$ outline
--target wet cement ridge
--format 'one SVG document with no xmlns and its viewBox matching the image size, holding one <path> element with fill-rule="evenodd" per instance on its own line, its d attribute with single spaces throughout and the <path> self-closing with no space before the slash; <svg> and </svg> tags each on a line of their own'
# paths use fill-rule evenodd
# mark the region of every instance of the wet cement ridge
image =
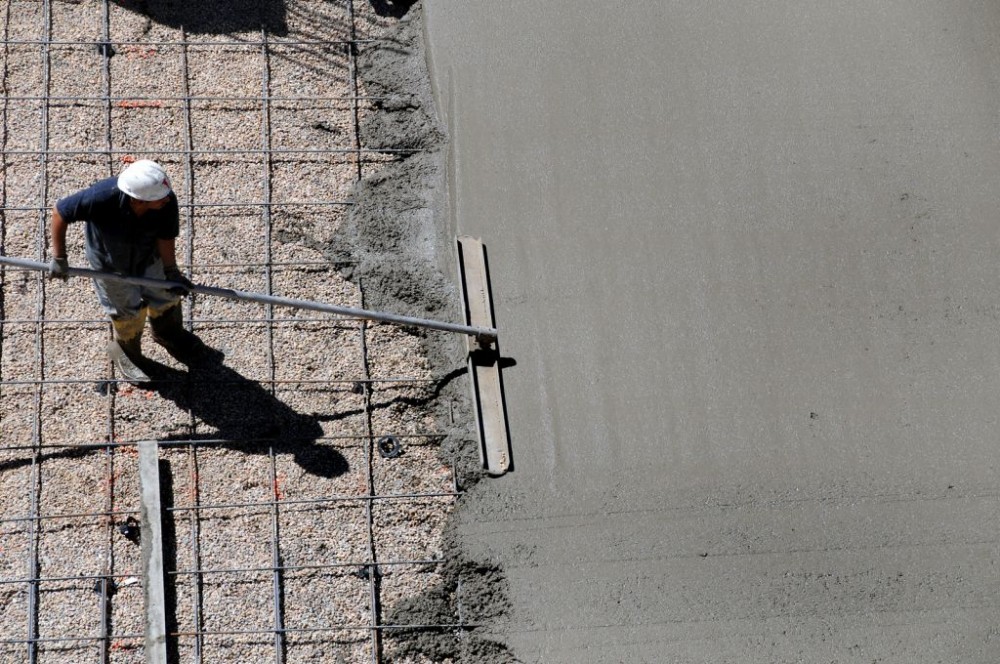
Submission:
<svg viewBox="0 0 1000 664">
<path fill-rule="evenodd" d="M 360 49 L 357 68 L 368 96 L 384 98 L 360 124 L 361 144 L 368 149 L 412 149 L 358 183 L 351 212 L 330 245 L 320 248 L 346 278 L 360 284 L 366 307 L 405 315 L 461 321 L 459 292 L 451 275 L 453 271 L 452 237 L 446 237 L 445 207 L 447 172 L 447 136 L 435 109 L 425 55 L 419 5 L 404 15 L 388 38 Z M 509 609 L 505 576 L 497 566 L 468 559 L 459 546 L 453 514 L 445 530 L 443 548 L 447 561 L 440 570 L 444 581 L 390 609 L 382 618 L 385 624 L 475 624 L 483 627 L 464 630 L 394 630 L 383 655 L 386 662 L 422 655 L 428 659 L 487 664 L 517 661 L 505 646 L 487 637 L 491 626 L 503 621 Z M 438 430 L 448 433 L 440 451 L 446 464 L 454 461 L 461 489 L 468 491 L 482 478 L 465 367 L 465 346 L 461 336 L 408 329 L 416 337 L 431 366 L 442 376 L 431 405 Z"/>
</svg>

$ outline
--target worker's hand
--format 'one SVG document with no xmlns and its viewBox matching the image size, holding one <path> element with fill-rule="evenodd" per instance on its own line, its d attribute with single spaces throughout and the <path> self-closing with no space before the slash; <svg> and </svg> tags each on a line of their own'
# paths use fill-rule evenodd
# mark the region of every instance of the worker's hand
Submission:
<svg viewBox="0 0 1000 664">
<path fill-rule="evenodd" d="M 168 288 L 169 292 L 176 295 L 185 296 L 189 294 L 190 290 L 194 288 L 194 284 L 188 279 L 187 279 L 176 265 L 164 267 L 165 278 L 169 281 L 174 282 L 181 285 Z"/>
<path fill-rule="evenodd" d="M 67 256 L 56 256 L 51 259 L 49 266 L 49 278 L 65 281 L 68 279 L 68 272 L 69 266 Z"/>
</svg>

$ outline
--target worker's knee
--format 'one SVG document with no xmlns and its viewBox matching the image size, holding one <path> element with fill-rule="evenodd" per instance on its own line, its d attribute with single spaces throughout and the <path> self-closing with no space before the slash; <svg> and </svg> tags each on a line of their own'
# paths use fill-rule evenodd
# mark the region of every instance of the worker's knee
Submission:
<svg viewBox="0 0 1000 664">
<path fill-rule="evenodd" d="M 149 318 L 157 318 L 168 312 L 180 304 L 180 298 L 176 299 L 149 305 L 148 308 Z"/>
</svg>

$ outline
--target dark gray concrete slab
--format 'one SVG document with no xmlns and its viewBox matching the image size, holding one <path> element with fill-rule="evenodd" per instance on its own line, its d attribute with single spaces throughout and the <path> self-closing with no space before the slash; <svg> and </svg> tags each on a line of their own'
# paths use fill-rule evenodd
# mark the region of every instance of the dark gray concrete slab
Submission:
<svg viewBox="0 0 1000 664">
<path fill-rule="evenodd" d="M 452 135 L 451 213 L 457 233 L 481 236 L 489 249 L 502 350 L 518 362 L 505 373 L 516 472 L 480 485 L 460 518 L 469 550 L 505 566 L 513 609 L 502 637 L 525 662 L 995 662 L 1000 660 L 1000 463 L 998 425 L 1000 410 L 1000 8 L 995 3 L 930 1 L 578 3 L 567 0 L 460 3 L 426 0 L 425 15 L 439 108 Z"/>
</svg>

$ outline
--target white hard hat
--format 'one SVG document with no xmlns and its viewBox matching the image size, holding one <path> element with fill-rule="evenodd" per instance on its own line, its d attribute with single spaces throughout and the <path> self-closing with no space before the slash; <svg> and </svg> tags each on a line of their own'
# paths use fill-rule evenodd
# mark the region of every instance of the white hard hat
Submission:
<svg viewBox="0 0 1000 664">
<path fill-rule="evenodd" d="M 169 180 L 163 168 L 155 162 L 150 160 L 139 160 L 128 166 L 118 177 L 117 184 L 119 189 L 130 197 L 143 201 L 154 201 L 162 199 L 171 193 L 171 188 Z"/>
</svg>

